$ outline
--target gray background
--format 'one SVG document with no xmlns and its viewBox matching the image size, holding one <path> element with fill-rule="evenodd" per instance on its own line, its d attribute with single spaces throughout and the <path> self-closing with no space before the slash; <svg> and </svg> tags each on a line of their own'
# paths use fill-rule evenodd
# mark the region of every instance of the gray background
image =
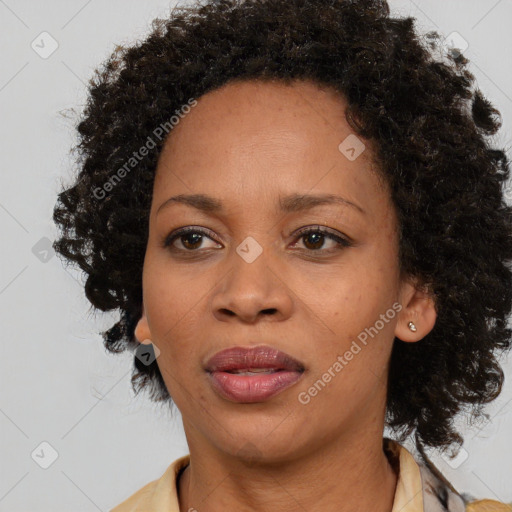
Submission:
<svg viewBox="0 0 512 512">
<path fill-rule="evenodd" d="M 85 85 L 97 65 L 110 55 L 116 43 L 131 43 L 147 34 L 152 18 L 166 15 L 175 2 L 122 0 L 56 1 L 0 0 L 0 43 L 3 50 L 0 71 L 1 142 L 0 224 L 2 231 L 0 301 L 2 336 L 0 423 L 0 511 L 106 511 L 151 480 L 158 478 L 174 459 L 188 452 L 179 415 L 163 412 L 144 395 L 133 399 L 129 383 L 132 355 L 106 355 L 99 332 L 112 324 L 117 315 L 95 314 L 84 297 L 81 278 L 76 271 L 64 268 L 60 260 L 46 250 L 57 234 L 50 218 L 61 178 L 67 182 L 74 165 L 69 151 L 75 140 L 72 108 L 79 111 L 85 100 Z M 465 52 L 481 89 L 502 113 L 505 124 L 495 142 L 510 149 L 512 118 L 511 64 L 512 36 L 512 0 L 392 0 L 390 4 L 395 13 L 415 16 L 422 32 L 437 28 L 445 37 L 456 31 L 470 44 Z M 512 363 L 509 359 L 505 366 L 507 377 L 503 394 L 487 409 L 493 419 L 469 430 L 462 419 L 458 423 L 465 436 L 464 459 L 449 463 L 432 452 L 433 460 L 459 491 L 469 491 L 477 496 L 512 502 Z M 46 30 L 58 44 L 57 50 L 45 60 L 30 46 L 33 40 L 40 45 L 40 53 L 51 48 L 49 38 L 42 49 L 39 35 Z M 59 456 L 46 470 L 38 464 L 50 461 L 51 449 L 40 443 L 47 441 Z"/>
</svg>

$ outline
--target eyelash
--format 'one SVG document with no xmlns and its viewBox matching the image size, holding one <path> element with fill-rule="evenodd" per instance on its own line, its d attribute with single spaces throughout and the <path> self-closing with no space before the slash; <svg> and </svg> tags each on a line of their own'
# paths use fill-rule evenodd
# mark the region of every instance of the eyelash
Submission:
<svg viewBox="0 0 512 512">
<path fill-rule="evenodd" d="M 319 233 L 332 240 L 338 244 L 338 247 L 329 250 L 315 249 L 303 249 L 307 252 L 312 253 L 318 253 L 320 252 L 329 253 L 353 246 L 353 242 L 348 239 L 340 236 L 334 233 L 330 230 L 322 226 L 311 226 L 300 229 L 295 235 L 297 241 L 306 236 L 313 233 Z M 199 234 L 209 238 L 216 242 L 210 231 L 203 228 L 190 226 L 183 228 L 181 228 L 165 237 L 162 244 L 163 248 L 168 248 L 175 251 L 192 253 L 200 251 L 198 249 L 180 249 L 172 246 L 173 242 L 177 239 L 191 233 Z"/>
</svg>

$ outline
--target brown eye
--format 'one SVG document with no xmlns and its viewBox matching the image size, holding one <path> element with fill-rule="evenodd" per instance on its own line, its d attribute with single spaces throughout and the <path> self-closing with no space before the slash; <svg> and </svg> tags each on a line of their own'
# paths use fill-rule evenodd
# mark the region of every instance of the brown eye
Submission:
<svg viewBox="0 0 512 512">
<path fill-rule="evenodd" d="M 325 235 L 321 233 L 317 232 L 310 232 L 302 237 L 304 241 L 304 245 L 309 249 L 313 250 L 320 249 L 323 245 L 325 241 Z"/>
<path fill-rule="evenodd" d="M 198 233 L 188 233 L 190 234 L 186 234 L 179 237 L 182 244 L 182 245 L 188 249 L 194 249 L 199 248 L 197 247 L 201 245 L 203 235 L 202 235 Z"/>
<path fill-rule="evenodd" d="M 210 236 L 209 232 L 203 229 L 192 227 L 186 227 L 173 232 L 167 236 L 163 243 L 163 247 L 168 247 L 173 250 L 182 251 L 188 251 L 190 252 L 195 251 L 200 248 L 213 248 L 211 247 L 202 247 L 203 242 L 207 240 L 214 242 L 212 236 Z M 175 242 L 180 242 L 182 247 L 177 246 Z M 215 242 L 215 247 L 219 247 L 219 244 Z"/>
<path fill-rule="evenodd" d="M 330 252 L 352 246 L 352 243 L 347 239 L 321 226 L 318 226 L 313 228 L 305 228 L 296 234 L 298 240 L 303 240 L 303 243 L 307 251 L 316 252 Z M 326 241 L 331 241 L 332 243 L 331 248 L 325 248 Z"/>
</svg>

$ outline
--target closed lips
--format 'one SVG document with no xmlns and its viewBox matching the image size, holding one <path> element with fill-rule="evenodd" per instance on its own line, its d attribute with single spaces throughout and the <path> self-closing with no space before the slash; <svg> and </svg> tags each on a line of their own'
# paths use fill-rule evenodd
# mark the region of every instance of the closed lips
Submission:
<svg viewBox="0 0 512 512">
<path fill-rule="evenodd" d="M 293 371 L 304 372 L 304 367 L 298 360 L 287 354 L 272 347 L 266 346 L 251 347 L 253 348 L 239 347 L 233 347 L 219 352 L 209 359 L 206 365 L 206 371 L 213 372 L 244 373 L 274 373 L 277 371 Z"/>
<path fill-rule="evenodd" d="M 257 368 L 250 368 L 246 370 L 246 371 L 242 369 L 230 370 L 223 370 L 229 373 L 244 375 L 249 375 L 255 373 L 274 373 L 283 370 L 281 369 Z"/>
</svg>

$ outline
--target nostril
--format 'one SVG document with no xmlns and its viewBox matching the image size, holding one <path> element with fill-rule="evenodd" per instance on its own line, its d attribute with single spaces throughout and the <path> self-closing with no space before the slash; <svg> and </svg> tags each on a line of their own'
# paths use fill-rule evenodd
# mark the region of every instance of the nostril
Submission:
<svg viewBox="0 0 512 512">
<path fill-rule="evenodd" d="M 269 314 L 273 314 L 278 311 L 277 310 L 276 308 L 271 308 L 263 310 L 262 309 L 262 313 L 266 315 Z"/>
</svg>

